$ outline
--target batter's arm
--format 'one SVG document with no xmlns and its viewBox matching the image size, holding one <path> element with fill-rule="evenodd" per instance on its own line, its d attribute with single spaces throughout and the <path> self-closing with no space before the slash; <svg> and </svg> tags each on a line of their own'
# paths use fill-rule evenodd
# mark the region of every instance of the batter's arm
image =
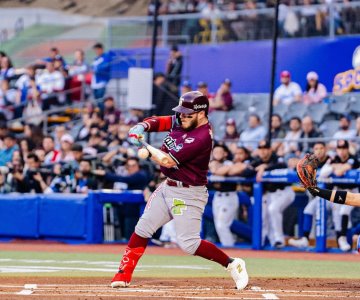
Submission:
<svg viewBox="0 0 360 300">
<path fill-rule="evenodd" d="M 161 152 L 167 158 L 166 163 L 164 163 L 155 156 L 153 155 L 150 157 L 152 161 L 153 161 L 161 166 L 168 168 L 176 167 L 177 163 L 173 158 L 172 156 L 165 152 L 158 149 L 160 153 Z"/>
</svg>

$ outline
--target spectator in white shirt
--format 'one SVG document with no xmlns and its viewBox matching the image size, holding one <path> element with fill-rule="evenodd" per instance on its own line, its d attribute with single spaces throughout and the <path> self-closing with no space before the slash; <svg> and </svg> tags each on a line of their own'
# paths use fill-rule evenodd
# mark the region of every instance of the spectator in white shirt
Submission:
<svg viewBox="0 0 360 300">
<path fill-rule="evenodd" d="M 319 78 L 317 73 L 313 71 L 312 71 L 307 74 L 306 80 L 307 78 L 307 83 L 303 98 L 303 103 L 307 105 L 321 102 L 327 95 L 327 90 L 325 86 L 321 83 L 319 82 Z"/>
<path fill-rule="evenodd" d="M 356 136 L 356 130 L 354 129 L 350 129 L 351 121 L 350 117 L 348 115 L 344 115 L 340 118 L 339 123 L 339 130 L 334 133 L 333 138 L 338 140 L 341 139 L 348 139 L 355 138 Z M 337 141 L 335 140 L 329 143 L 331 149 L 335 149 L 337 144 L 336 145 Z M 355 147 L 356 149 L 356 145 L 350 141 L 349 140 L 350 146 L 350 150 L 352 153 Z"/>
<path fill-rule="evenodd" d="M 11 61 L 9 57 L 7 56 L 3 56 L 0 61 L 0 80 L 7 79 L 8 79 L 15 75 L 15 70 Z"/>
<path fill-rule="evenodd" d="M 274 103 L 273 103 L 275 106 L 281 103 L 287 105 L 289 105 L 294 102 L 298 102 L 301 101 L 302 96 L 302 92 L 301 88 L 298 83 L 291 81 L 291 75 L 289 71 L 283 70 L 280 75 L 281 85 L 275 90 L 274 97 Z"/>
<path fill-rule="evenodd" d="M 248 128 L 246 129 L 240 134 L 239 147 L 243 146 L 250 150 L 254 150 L 257 149 L 258 143 L 259 141 L 264 139 L 266 135 L 266 129 L 261 125 L 261 121 L 259 116 L 255 114 L 251 114 L 249 117 L 248 122 Z"/>
<path fill-rule="evenodd" d="M 55 70 L 54 63 L 53 61 L 46 61 L 46 68 L 43 73 L 36 77 L 36 83 L 39 87 L 41 93 L 41 97 L 43 100 L 43 109 L 45 110 L 49 108 L 52 104 L 56 105 L 63 101 L 59 98 L 64 96 L 58 93 L 64 90 L 65 83 L 65 79 L 63 75 L 60 71 Z"/>
<path fill-rule="evenodd" d="M 297 141 L 300 137 L 302 132 L 301 127 L 301 120 L 297 117 L 293 117 L 290 121 L 289 126 L 290 130 L 285 136 L 282 149 L 279 149 L 279 155 L 281 156 L 285 156 L 285 159 L 287 155 L 292 154 L 300 155 L 299 146 L 299 145 Z"/>
<path fill-rule="evenodd" d="M 73 76 L 87 73 L 89 70 L 89 65 L 86 63 L 85 58 L 84 50 L 78 49 L 74 52 L 74 59 L 73 63 L 67 66 L 68 72 L 69 72 L 69 76 Z"/>
</svg>

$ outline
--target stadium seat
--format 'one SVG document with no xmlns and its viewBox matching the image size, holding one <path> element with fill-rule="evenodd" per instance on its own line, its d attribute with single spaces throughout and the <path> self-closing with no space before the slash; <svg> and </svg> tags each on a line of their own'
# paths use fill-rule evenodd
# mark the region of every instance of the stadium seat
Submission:
<svg viewBox="0 0 360 300">
<path fill-rule="evenodd" d="M 344 95 L 339 96 L 333 95 L 329 98 L 329 111 L 334 114 L 339 115 L 346 114 L 348 111 L 349 101 L 348 96 Z"/>
<path fill-rule="evenodd" d="M 249 94 L 238 94 L 234 93 L 233 95 L 232 93 L 233 101 L 233 106 L 235 110 L 242 110 L 247 111 L 249 106 L 251 105 L 251 98 Z"/>
<path fill-rule="evenodd" d="M 355 97 L 351 96 L 349 100 L 349 111 L 358 115 L 360 114 L 360 99 L 359 97 Z"/>
<path fill-rule="evenodd" d="M 226 120 L 226 116 L 227 112 L 223 111 L 214 111 L 209 114 L 209 119 L 212 125 L 213 129 L 214 137 L 217 138 L 222 138 L 224 133 L 223 131 Z M 222 131 L 221 129 L 222 127 Z"/>
<path fill-rule="evenodd" d="M 279 104 L 273 107 L 273 114 L 277 114 L 281 116 L 281 118 L 285 119 L 284 118 L 285 115 L 288 111 L 288 106 L 282 103 L 279 103 Z"/>
<path fill-rule="evenodd" d="M 323 122 L 324 120 L 325 115 L 328 113 L 329 109 L 328 104 L 324 103 L 315 103 L 315 104 L 308 105 L 306 114 L 310 116 L 312 118 L 313 122 L 319 124 Z"/>
<path fill-rule="evenodd" d="M 304 103 L 300 102 L 294 102 L 288 106 L 288 111 L 285 115 L 284 117 L 284 121 L 286 122 L 290 121 L 290 119 L 294 117 L 303 118 L 306 113 L 307 109 L 307 107 Z"/>
<path fill-rule="evenodd" d="M 226 120 L 230 119 L 231 118 L 235 120 L 238 131 L 245 129 L 243 128 L 247 126 L 247 111 L 241 110 L 233 110 L 226 113 Z"/>
<path fill-rule="evenodd" d="M 321 124 L 319 128 L 322 133 L 323 133 L 325 137 L 332 137 L 337 130 L 338 130 L 339 126 L 339 121 L 335 120 L 326 120 Z"/>
</svg>

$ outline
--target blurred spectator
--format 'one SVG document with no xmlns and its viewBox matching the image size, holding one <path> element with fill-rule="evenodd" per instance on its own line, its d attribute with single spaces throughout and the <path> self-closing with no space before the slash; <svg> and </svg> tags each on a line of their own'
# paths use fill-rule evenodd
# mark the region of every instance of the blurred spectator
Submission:
<svg viewBox="0 0 360 300">
<path fill-rule="evenodd" d="M 300 138 L 302 132 L 301 129 L 301 120 L 297 117 L 293 117 L 290 121 L 289 126 L 289 130 L 286 135 L 284 140 L 282 149 L 279 150 L 280 155 L 285 156 L 291 154 L 296 154 L 297 156 L 300 154 L 299 149 L 298 139 Z"/>
<path fill-rule="evenodd" d="M 210 102 L 209 100 L 210 110 L 217 110 L 228 111 L 232 109 L 233 107 L 233 100 L 231 92 L 231 82 L 229 79 L 225 79 L 223 83 L 220 86 L 216 93 L 214 98 Z"/>
<path fill-rule="evenodd" d="M 274 97 L 274 103 L 273 103 L 275 106 L 281 103 L 287 105 L 289 105 L 294 102 L 298 102 L 301 101 L 302 93 L 301 87 L 300 87 L 298 83 L 291 81 L 291 75 L 289 71 L 283 70 L 280 75 L 281 85 L 275 90 Z"/>
<path fill-rule="evenodd" d="M 176 86 L 174 90 L 174 86 L 167 84 L 165 74 L 161 73 L 155 73 L 153 83 L 153 104 L 155 105 L 155 109 L 152 112 L 152 114 L 161 116 L 168 115 L 172 115 L 173 113 L 172 108 L 176 106 L 178 102 L 178 91 Z"/>
<path fill-rule="evenodd" d="M 309 239 L 312 227 L 313 218 L 316 213 L 318 209 L 318 201 L 320 201 L 320 197 L 312 197 L 311 194 L 307 194 L 311 196 L 308 203 L 304 209 L 303 235 L 303 237 L 296 239 L 292 238 L 288 240 L 289 245 L 301 248 L 305 248 L 309 246 Z M 331 159 L 327 154 L 327 149 L 325 143 L 321 142 L 316 142 L 313 147 L 313 152 L 319 160 L 318 171 L 320 171 L 323 166 Z M 327 209 L 331 208 L 330 207 L 330 202 L 326 202 Z"/>
<path fill-rule="evenodd" d="M 61 146 L 61 139 L 64 134 L 66 134 L 66 129 L 65 125 L 58 125 L 57 127 L 56 125 L 54 139 L 55 145 L 55 149 L 60 150 Z"/>
<path fill-rule="evenodd" d="M 36 77 L 36 83 L 39 87 L 41 94 L 41 98 L 43 101 L 43 109 L 45 110 L 49 109 L 51 105 L 57 105 L 64 102 L 65 99 L 58 94 L 63 91 L 65 86 L 65 79 L 62 72 L 55 70 L 54 62 L 50 61 L 46 63 L 46 68 L 41 74 Z"/>
<path fill-rule="evenodd" d="M 95 99 L 99 99 L 103 98 L 106 92 L 106 87 L 110 79 L 111 59 L 110 54 L 104 52 L 104 48 L 101 43 L 97 43 L 93 46 L 96 56 L 92 64 L 93 75 L 92 77 L 91 86 L 93 93 Z"/>
<path fill-rule="evenodd" d="M 29 138 L 22 138 L 18 144 L 19 145 L 21 157 L 24 158 L 28 157 L 29 154 L 35 149 L 35 145 L 31 139 Z"/>
<path fill-rule="evenodd" d="M 220 9 L 217 6 L 212 0 L 207 0 L 206 3 L 206 5 L 202 8 L 200 12 L 205 19 L 211 19 L 215 17 L 219 17 L 221 13 Z"/>
<path fill-rule="evenodd" d="M 63 68 L 66 66 L 66 63 L 63 57 L 60 53 L 59 49 L 56 47 L 51 47 L 49 51 L 49 57 L 47 57 L 43 59 L 43 63 L 46 64 L 46 62 L 52 61 L 53 62 L 57 61 L 60 62 L 59 66 Z"/>
<path fill-rule="evenodd" d="M 177 45 L 173 45 L 170 51 L 170 56 L 167 63 L 166 70 L 166 80 L 177 87 L 179 87 L 181 80 L 181 76 L 183 64 L 183 57 L 181 51 L 179 50 Z"/>
<path fill-rule="evenodd" d="M 239 201 L 236 190 L 238 185 L 234 182 L 212 182 L 211 184 L 212 188 L 216 191 L 213 199 L 212 206 L 215 228 L 222 246 L 233 247 L 236 241 L 235 237 L 229 228 L 238 215 Z M 227 159 L 229 151 L 224 145 L 217 145 L 213 147 L 212 158 L 209 164 L 209 171 L 214 175 L 226 176 L 233 163 L 233 162 Z"/>
<path fill-rule="evenodd" d="M 273 114 L 271 118 L 271 139 L 284 139 L 286 135 L 286 131 L 284 129 L 282 124 L 282 120 L 281 116 L 277 114 Z M 282 144 L 282 142 L 277 142 L 273 141 L 271 146 L 274 152 L 276 153 L 281 146 Z"/>
<path fill-rule="evenodd" d="M 83 159 L 82 159 L 79 164 L 79 168 L 78 169 L 75 173 L 76 185 L 75 189 L 77 193 L 85 193 L 85 194 L 89 192 L 89 190 L 96 190 L 98 187 L 97 181 L 95 177 L 92 172 L 91 162 L 89 160 Z"/>
<path fill-rule="evenodd" d="M 249 149 L 250 150 L 255 150 L 259 141 L 265 138 L 266 134 L 266 128 L 261 125 L 261 121 L 259 116 L 255 114 L 251 114 L 248 119 L 248 126 L 240 135 L 239 146 L 243 146 Z"/>
<path fill-rule="evenodd" d="M 24 127 L 24 136 L 28 138 L 34 143 L 36 148 L 42 147 L 43 133 L 43 132 L 41 127 L 30 124 L 25 124 Z"/>
<path fill-rule="evenodd" d="M 8 80 L 9 79 L 13 76 L 15 75 L 15 67 L 14 69 L 11 59 L 7 56 L 5 56 L 1 58 L 0 63 L 0 81 L 6 79 Z"/>
<path fill-rule="evenodd" d="M 231 118 L 230 118 L 226 121 L 225 134 L 223 139 L 228 142 L 231 141 L 235 141 L 239 139 L 240 134 L 238 133 L 235 120 Z"/>
<path fill-rule="evenodd" d="M 266 237 L 269 239 L 271 245 L 277 248 L 282 248 L 285 244 L 283 229 L 283 211 L 295 200 L 295 194 L 291 187 L 288 183 L 263 183 L 263 189 L 264 193 L 263 198 L 262 233 L 262 240 L 264 245 Z M 256 176 L 256 181 L 260 183 L 265 172 L 277 169 L 282 169 L 287 168 L 283 158 L 278 156 L 272 151 L 271 146 L 267 141 L 263 140 L 258 143 L 258 155 L 243 172 L 243 176 L 249 177 Z"/>
<path fill-rule="evenodd" d="M 88 72 L 89 71 L 89 67 L 85 60 L 85 54 L 83 50 L 81 49 L 77 49 L 74 53 L 74 60 L 72 64 L 67 65 L 67 69 L 69 73 L 70 76 L 75 76 L 84 74 Z"/>
<path fill-rule="evenodd" d="M 17 91 L 14 89 L 10 87 L 8 79 L 4 79 L 0 81 L 0 111 L 6 116 L 7 120 L 9 120 L 13 119 L 14 115 L 14 107 L 13 107 L 16 103 Z"/>
<path fill-rule="evenodd" d="M 23 177 L 18 178 L 18 192 L 25 193 L 42 193 L 46 190 L 47 186 L 46 181 L 46 174 L 44 174 L 40 171 L 40 167 L 41 163 L 38 157 L 34 153 L 30 153 L 27 157 L 26 162 L 27 169 Z"/>
<path fill-rule="evenodd" d="M 356 130 L 352 129 L 350 129 L 351 121 L 351 119 L 349 115 L 344 115 L 340 117 L 339 124 L 339 130 L 334 133 L 333 138 L 336 139 L 350 139 L 355 137 L 356 135 Z M 336 141 L 332 141 L 331 143 L 330 141 L 330 146 L 333 150 L 336 146 Z M 352 145 L 351 145 L 352 147 L 354 146 Z"/>
<path fill-rule="evenodd" d="M 302 129 L 300 137 L 302 139 L 307 138 L 305 139 L 311 138 L 315 138 L 322 137 L 322 134 L 314 128 L 314 124 L 312 118 L 309 116 L 305 116 L 302 120 L 301 125 Z M 313 148 L 314 144 L 314 142 L 305 141 L 301 142 L 300 142 L 298 146 L 298 150 L 304 154 L 308 153 Z"/>
<path fill-rule="evenodd" d="M 16 143 L 16 138 L 14 134 L 10 133 L 9 133 L 3 137 L 4 148 L 0 150 L 0 166 L 4 166 L 9 162 L 11 161 L 14 151 L 18 150 L 19 148 L 17 144 Z"/>
<path fill-rule="evenodd" d="M 234 157 L 233 160 L 234 164 L 230 166 L 228 171 L 227 174 L 229 176 L 243 176 L 243 173 L 246 169 L 253 159 L 250 152 L 247 148 L 243 147 L 237 147 L 234 153 Z"/>
<path fill-rule="evenodd" d="M 180 91 L 180 95 L 182 95 L 188 92 L 192 91 L 192 86 L 190 82 L 186 80 L 184 82 L 183 80 Z"/>
<path fill-rule="evenodd" d="M 72 152 L 71 151 L 72 144 L 74 143 L 74 139 L 73 138 L 70 134 L 66 133 L 61 137 L 61 143 L 60 156 L 59 161 L 62 162 L 70 162 L 74 160 L 74 157 Z"/>
<path fill-rule="evenodd" d="M 303 99 L 304 104 L 308 104 L 307 105 L 321 102 L 327 95 L 327 90 L 325 86 L 321 83 L 318 80 L 318 74 L 312 71 L 307 74 L 306 79 L 307 79 L 307 83 L 304 94 Z"/>
<path fill-rule="evenodd" d="M 106 125 L 118 123 L 120 119 L 120 111 L 116 109 L 114 98 L 112 96 L 108 96 L 104 98 L 104 116 L 103 118 L 106 123 Z"/>
<path fill-rule="evenodd" d="M 19 93 L 20 101 L 18 102 L 26 102 L 28 91 L 28 90 L 30 87 L 30 81 L 31 79 L 35 79 L 35 67 L 32 65 L 28 66 L 27 66 L 24 73 L 16 80 L 15 87 L 18 89 Z"/>
<path fill-rule="evenodd" d="M 332 174 L 338 177 L 342 177 L 350 170 L 359 168 L 360 166 L 359 162 L 356 157 L 350 154 L 349 148 L 350 146 L 348 141 L 344 140 L 337 140 L 336 156 L 329 162 L 324 165 L 320 171 L 319 177 L 327 178 Z M 351 222 L 350 218 L 351 212 L 354 208 L 353 206 L 343 205 L 331 203 L 333 220 L 339 247 L 342 251 L 349 251 L 351 247 L 347 239 L 347 231 L 350 226 L 351 228 Z M 355 193 L 358 193 L 358 184 L 337 184 L 330 188 L 345 190 Z"/>
<path fill-rule="evenodd" d="M 71 146 L 71 152 L 74 159 L 71 163 L 71 167 L 72 165 L 73 169 L 77 169 L 79 167 L 80 163 L 83 159 L 84 154 L 83 151 L 83 146 L 80 144 L 76 144 L 76 143 Z"/>
<path fill-rule="evenodd" d="M 60 152 L 55 149 L 55 145 L 54 138 L 51 136 L 44 136 L 42 143 L 42 146 L 45 152 L 45 156 L 44 163 L 47 164 L 58 162 L 60 159 Z"/>
<path fill-rule="evenodd" d="M 209 104 L 212 100 L 213 102 L 214 95 L 209 92 L 208 88 L 208 84 L 205 82 L 201 81 L 197 83 L 197 90 L 203 94 L 208 97 L 209 101 Z"/>
</svg>

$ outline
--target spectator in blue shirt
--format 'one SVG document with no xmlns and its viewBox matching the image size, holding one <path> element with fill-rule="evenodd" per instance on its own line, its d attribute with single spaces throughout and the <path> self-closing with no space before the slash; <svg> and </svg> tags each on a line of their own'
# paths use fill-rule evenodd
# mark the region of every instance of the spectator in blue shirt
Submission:
<svg viewBox="0 0 360 300">
<path fill-rule="evenodd" d="M 106 86 L 110 79 L 110 68 L 111 58 L 109 54 L 104 52 L 104 48 L 101 43 L 97 43 L 93 46 L 94 52 L 95 50 L 96 56 L 92 63 L 93 76 L 92 77 L 91 86 L 93 93 L 95 99 L 100 99 L 104 97 L 106 90 Z"/>
<path fill-rule="evenodd" d="M 0 150 L 0 166 L 4 166 L 9 162 L 11 161 L 14 151 L 18 150 L 19 148 L 17 144 L 16 143 L 16 138 L 14 134 L 10 133 L 8 133 L 4 138 L 4 149 Z"/>
</svg>

